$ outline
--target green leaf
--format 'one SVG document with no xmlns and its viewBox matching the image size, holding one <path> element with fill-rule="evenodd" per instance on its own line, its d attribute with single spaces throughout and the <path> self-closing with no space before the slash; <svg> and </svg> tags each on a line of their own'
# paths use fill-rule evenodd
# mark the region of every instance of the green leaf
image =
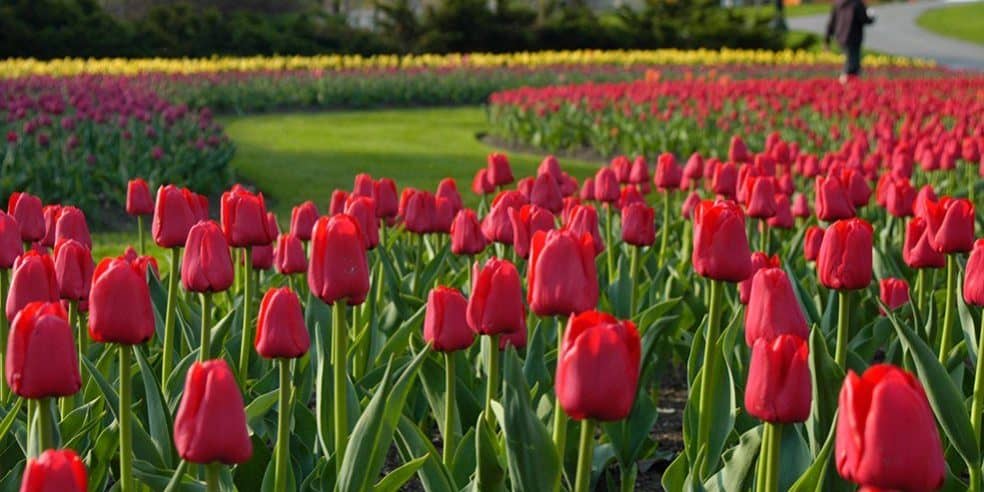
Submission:
<svg viewBox="0 0 984 492">
<path fill-rule="evenodd" d="M 433 445 L 422 432 L 418 426 L 404 416 L 401 416 L 397 429 L 397 442 L 401 455 L 405 460 L 407 456 L 420 455 L 426 458 L 423 464 L 417 471 L 418 476 L 424 489 L 430 492 L 457 492 L 458 488 L 449 471 L 438 457 L 439 455 Z"/>
<path fill-rule="evenodd" d="M 415 474 L 422 466 L 430 456 L 425 455 L 405 463 L 387 475 L 373 487 L 373 492 L 395 492 Z"/>
<path fill-rule="evenodd" d="M 893 314 L 886 309 L 887 314 L 898 334 L 899 339 L 912 356 L 917 374 L 924 387 L 931 406 L 946 436 L 968 466 L 980 466 L 980 453 L 976 442 L 962 394 L 939 362 L 935 353 L 928 347 L 924 341 L 898 322 Z"/>
<path fill-rule="evenodd" d="M 529 399 L 529 390 L 522 372 L 522 365 L 514 349 L 510 347 L 505 353 L 504 362 L 503 396 L 504 418 L 500 423 L 504 431 L 506 447 L 506 454 L 511 486 L 512 490 L 532 492 L 554 490 L 559 483 L 561 474 L 560 459 L 549 433 L 544 425 L 533 412 Z"/>
<path fill-rule="evenodd" d="M 171 439 L 170 424 L 171 420 L 165 410 L 159 384 L 154 376 L 155 372 L 151 370 L 150 366 L 147 362 L 140 347 L 134 347 L 133 351 L 139 364 L 146 401 L 149 428 L 151 437 L 168 467 L 172 462 L 172 453 L 173 445 Z"/>
<path fill-rule="evenodd" d="M 708 492 L 726 492 L 744 490 L 749 478 L 749 471 L 753 470 L 761 445 L 763 425 L 758 425 L 742 434 L 737 445 L 726 451 L 723 456 L 724 465 L 722 469 L 705 481 L 704 486 Z"/>
<path fill-rule="evenodd" d="M 274 389 L 257 397 L 245 407 L 247 419 L 251 426 L 255 420 L 263 418 L 269 410 L 271 410 L 276 403 L 279 395 L 279 389 Z"/>
<path fill-rule="evenodd" d="M 476 472 L 475 481 L 478 491 L 505 491 L 505 473 L 499 460 L 499 454 L 495 440 L 494 432 L 490 429 L 484 411 L 479 415 L 476 425 L 475 441 L 476 449 Z"/>
<path fill-rule="evenodd" d="M 822 492 L 824 489 L 824 479 L 826 475 L 834 445 L 836 434 L 836 426 L 831 426 L 825 441 L 822 447 L 815 457 L 812 464 L 799 478 L 790 488 L 788 492 Z"/>
<path fill-rule="evenodd" d="M 812 407 L 811 414 L 806 424 L 813 452 L 817 453 L 821 445 L 822 436 L 828 435 L 834 421 L 833 417 L 836 412 L 840 388 L 845 375 L 829 353 L 822 334 L 818 327 L 814 326 L 810 333 L 809 348 L 809 362 L 812 379 Z"/>
<path fill-rule="evenodd" d="M 4 438 L 18 417 L 19 411 L 24 401 L 22 398 L 15 398 L 14 402 L 2 420 L 0 420 L 0 442 L 2 442 Z"/>
</svg>

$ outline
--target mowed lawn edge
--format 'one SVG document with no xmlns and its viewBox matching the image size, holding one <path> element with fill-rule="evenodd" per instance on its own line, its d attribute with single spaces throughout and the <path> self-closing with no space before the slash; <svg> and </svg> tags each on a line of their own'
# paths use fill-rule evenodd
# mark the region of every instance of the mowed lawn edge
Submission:
<svg viewBox="0 0 984 492">
<path fill-rule="evenodd" d="M 917 18 L 917 25 L 941 36 L 974 43 L 980 45 L 984 45 L 984 2 L 977 1 L 969 3 L 953 4 L 929 10 L 925 12 Z"/>
</svg>

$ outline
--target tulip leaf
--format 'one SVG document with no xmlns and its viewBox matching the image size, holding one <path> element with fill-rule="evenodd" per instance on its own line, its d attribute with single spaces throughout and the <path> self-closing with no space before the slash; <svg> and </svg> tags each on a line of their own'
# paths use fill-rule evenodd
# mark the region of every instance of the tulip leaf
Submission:
<svg viewBox="0 0 984 492">
<path fill-rule="evenodd" d="M 500 462 L 498 448 L 494 431 L 489 428 L 488 420 L 483 412 L 479 415 L 476 425 L 475 441 L 476 451 L 476 472 L 475 483 L 478 491 L 505 491 L 505 473 Z"/>
<path fill-rule="evenodd" d="M 787 262 L 784 266 L 784 270 L 787 275 L 793 288 L 794 293 L 807 318 L 808 322 L 812 324 L 821 322 L 821 317 L 813 302 L 809 302 L 810 296 L 805 292 L 796 275 Z"/>
<path fill-rule="evenodd" d="M 957 451 L 969 466 L 980 466 L 980 455 L 963 396 L 927 344 L 908 328 L 900 324 L 892 313 L 886 310 L 900 340 L 912 356 L 916 372 L 925 389 L 929 402 L 946 436 Z"/>
<path fill-rule="evenodd" d="M 813 461 L 809 447 L 799 432 L 799 426 L 791 424 L 781 425 L 782 433 L 780 445 L 779 478 L 779 490 L 787 490 L 799 477 L 804 471 L 808 469 Z"/>
<path fill-rule="evenodd" d="M 758 425 L 742 434 L 737 445 L 727 450 L 722 457 L 724 464 L 723 468 L 705 481 L 704 486 L 708 492 L 726 492 L 742 490 L 746 490 L 745 486 L 749 478 L 749 471 L 753 470 L 761 446 L 761 442 L 763 425 Z"/>
<path fill-rule="evenodd" d="M 264 417 L 269 410 L 271 410 L 276 403 L 279 395 L 279 389 L 274 389 L 255 398 L 246 407 L 247 422 L 252 426 L 253 422 Z"/>
<path fill-rule="evenodd" d="M 836 426 L 831 426 L 828 432 L 823 446 L 815 456 L 812 464 L 806 470 L 793 484 L 788 490 L 788 492 L 821 492 L 825 490 L 824 485 L 824 480 L 827 474 L 836 435 Z"/>
<path fill-rule="evenodd" d="M 424 461 L 416 472 L 423 488 L 430 492 L 458 492 L 457 488 L 449 470 L 445 467 L 432 443 L 415 424 L 404 416 L 401 416 L 397 428 L 397 444 L 401 455 L 405 461 L 408 456 L 421 455 Z M 466 435 L 462 444 L 469 444 Z"/>
<path fill-rule="evenodd" d="M 810 332 L 809 349 L 809 363 L 812 380 L 812 393 L 811 414 L 806 424 L 813 454 L 818 454 L 822 437 L 828 434 L 833 422 L 833 417 L 836 413 L 839 391 L 845 375 L 829 353 L 823 335 L 815 324 Z"/>
<path fill-rule="evenodd" d="M 409 339 L 423 321 L 423 317 L 425 313 L 426 306 L 422 305 L 412 315 L 404 320 L 394 333 L 389 336 L 384 346 L 376 358 L 375 365 L 380 366 L 391 356 L 397 356 L 406 351 L 409 344 Z"/>
<path fill-rule="evenodd" d="M 978 335 L 975 321 L 969 307 L 963 300 L 963 282 L 957 282 L 957 289 L 956 298 L 958 299 L 956 303 L 960 322 L 969 357 L 973 360 L 977 360 L 977 352 L 981 343 L 977 339 Z M 963 278 L 962 276 L 957 278 Z"/>
<path fill-rule="evenodd" d="M 140 368 L 146 403 L 150 436 L 157 447 L 166 464 L 170 466 L 172 459 L 172 449 L 170 420 L 162 402 L 162 396 L 160 392 L 160 387 L 140 347 L 134 347 L 133 352 Z"/>
<path fill-rule="evenodd" d="M 424 455 L 405 463 L 388 474 L 373 487 L 373 492 L 396 492 L 420 469 L 430 456 Z"/>
<path fill-rule="evenodd" d="M 650 441 L 649 432 L 655 425 L 659 415 L 655 404 L 647 391 L 643 390 L 638 392 L 632 409 L 628 417 L 622 420 L 613 422 L 605 422 L 601 426 L 609 439 L 619 464 L 623 467 L 631 466 L 642 457 L 642 453 L 646 448 L 646 444 Z"/>
<path fill-rule="evenodd" d="M 168 469 L 160 469 L 145 461 L 136 458 L 133 469 L 134 475 L 142 484 L 149 486 L 153 490 L 164 490 L 168 489 L 177 491 L 188 492 L 203 492 L 207 489 L 204 484 L 186 477 L 183 473 L 180 475 L 170 473 Z M 183 469 L 180 464 L 178 470 Z"/>
<path fill-rule="evenodd" d="M 383 380 L 353 429 L 342 461 L 336 489 L 340 492 L 363 492 L 371 488 L 381 470 L 393 439 L 394 433 L 406 400 L 421 364 L 428 352 L 422 350 L 403 370 L 395 381 L 391 381 L 390 376 L 392 361 L 388 364 Z"/>
<path fill-rule="evenodd" d="M 2 420 L 0 420 L 0 442 L 2 442 L 8 431 L 9 431 L 19 415 L 19 411 L 22 405 L 25 400 L 21 398 L 15 398 L 12 406 L 8 410 L 6 414 Z"/>
<path fill-rule="evenodd" d="M 561 475 L 561 462 L 550 435 L 543 423 L 534 413 L 529 398 L 529 390 L 522 372 L 521 362 L 514 348 L 510 347 L 505 353 L 503 371 L 503 401 L 504 417 L 501 422 L 504 431 L 511 490 L 532 492 L 554 490 L 559 483 Z"/>
</svg>

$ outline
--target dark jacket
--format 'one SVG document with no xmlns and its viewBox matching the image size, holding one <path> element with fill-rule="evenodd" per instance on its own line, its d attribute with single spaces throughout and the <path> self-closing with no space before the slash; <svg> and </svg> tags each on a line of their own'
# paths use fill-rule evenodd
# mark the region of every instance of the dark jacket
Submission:
<svg viewBox="0 0 984 492">
<path fill-rule="evenodd" d="M 825 38 L 828 42 L 831 37 L 837 40 L 840 45 L 845 46 L 860 45 L 863 39 L 863 29 L 864 25 L 873 23 L 874 19 L 868 16 L 866 6 L 862 0 L 836 0 L 832 7 L 827 26 Z"/>
</svg>

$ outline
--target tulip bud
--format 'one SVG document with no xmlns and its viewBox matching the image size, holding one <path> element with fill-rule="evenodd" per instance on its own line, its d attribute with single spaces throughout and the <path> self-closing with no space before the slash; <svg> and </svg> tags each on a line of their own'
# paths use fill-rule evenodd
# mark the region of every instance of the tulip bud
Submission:
<svg viewBox="0 0 984 492">
<path fill-rule="evenodd" d="M 838 290 L 854 290 L 866 288 L 870 284 L 872 276 L 872 225 L 861 219 L 854 219 L 839 220 L 831 225 L 825 232 L 817 260 L 817 269 L 821 284 L 828 288 Z"/>
<path fill-rule="evenodd" d="M 655 241 L 655 213 L 654 209 L 642 203 L 634 203 L 622 208 L 621 215 L 622 240 L 628 244 L 640 247 L 653 245 Z"/>
<path fill-rule="evenodd" d="M 611 160 L 608 167 L 613 171 L 617 181 L 621 184 L 628 184 L 631 171 L 631 163 L 626 155 L 618 155 Z"/>
<path fill-rule="evenodd" d="M 55 231 L 57 222 L 62 210 L 62 206 L 57 204 L 43 206 L 43 213 L 45 225 L 45 234 L 41 241 L 42 245 L 50 248 L 55 246 Z"/>
<path fill-rule="evenodd" d="M 15 218 L 20 228 L 21 238 L 23 242 L 34 242 L 43 239 L 45 235 L 45 222 L 40 198 L 25 192 L 14 192 L 9 196 L 7 213 Z"/>
<path fill-rule="evenodd" d="M 82 387 L 73 328 L 68 324 L 67 315 L 61 304 L 54 302 L 31 302 L 18 312 L 11 325 L 5 363 L 6 380 L 12 391 L 23 398 L 38 399 L 73 395 Z"/>
<path fill-rule="evenodd" d="M 61 299 L 81 301 L 88 298 L 93 271 L 95 266 L 89 249 L 74 239 L 62 239 L 56 245 L 54 251 L 54 266 Z"/>
<path fill-rule="evenodd" d="M 679 187 L 683 175 L 682 170 L 677 163 L 673 154 L 665 152 L 658 157 L 657 164 L 653 180 L 654 185 L 660 190 L 665 192 L 676 189 Z"/>
<path fill-rule="evenodd" d="M 753 280 L 757 271 L 766 268 L 776 268 L 780 267 L 780 260 L 777 254 L 771 257 L 762 252 L 752 252 L 750 259 L 752 266 L 752 274 L 747 278 L 738 283 L 739 299 L 742 304 L 748 304 Z"/>
<path fill-rule="evenodd" d="M 793 198 L 793 202 L 791 206 L 791 211 L 794 216 L 798 218 L 807 218 L 812 214 L 806 196 L 801 193 L 796 193 Z"/>
<path fill-rule="evenodd" d="M 450 234 L 450 229 L 455 215 L 457 211 L 451 201 L 443 197 L 435 197 L 435 212 L 431 227 L 430 232 L 442 234 Z"/>
<path fill-rule="evenodd" d="M 190 191 L 171 185 L 166 185 L 158 189 L 152 226 L 152 233 L 156 244 L 163 248 L 183 247 L 186 242 L 188 233 L 193 225 L 198 222 L 198 215 L 192 210 L 200 208 L 197 203 L 193 204 L 192 200 L 198 201 Z"/>
<path fill-rule="evenodd" d="M 839 474 L 847 480 L 870 487 L 899 490 L 937 490 L 943 485 L 946 469 L 942 446 L 934 416 L 924 391 L 918 380 L 906 371 L 887 364 L 877 364 L 868 368 L 860 378 L 854 371 L 849 371 L 840 392 L 835 445 L 835 461 Z"/>
<path fill-rule="evenodd" d="M 461 195 L 458 191 L 456 183 L 453 178 L 444 178 L 439 183 L 435 197 L 439 198 L 443 198 L 449 201 L 453 211 L 452 216 L 463 207 Z"/>
<path fill-rule="evenodd" d="M 457 214 L 451 226 L 450 232 L 451 238 L 451 250 L 454 255 L 475 255 L 482 252 L 487 245 L 487 241 L 482 231 L 476 215 L 474 211 L 470 209 L 462 209 Z"/>
<path fill-rule="evenodd" d="M 514 208 L 509 210 L 510 218 L 513 230 L 513 246 L 517 254 L 521 257 L 525 259 L 529 257 L 530 249 L 530 242 L 535 233 L 539 231 L 548 231 L 554 229 L 556 220 L 553 214 L 548 210 L 535 205 L 525 205 L 520 208 Z"/>
<path fill-rule="evenodd" d="M 14 261 L 11 282 L 6 301 L 5 311 L 8 321 L 13 320 L 14 316 L 25 306 L 33 301 L 54 302 L 59 301 L 58 290 L 58 285 L 52 258 L 48 255 L 31 250 L 23 254 Z"/>
<path fill-rule="evenodd" d="M 892 178 L 890 177 L 886 185 L 884 198 L 885 202 L 884 206 L 889 213 L 896 217 L 908 217 L 913 215 L 913 204 L 917 193 L 907 178 Z"/>
<path fill-rule="evenodd" d="M 406 230 L 418 234 L 425 234 L 433 230 L 436 211 L 436 200 L 432 194 L 426 191 L 409 188 L 405 188 L 401 196 L 399 212 L 400 217 L 402 217 Z"/>
<path fill-rule="evenodd" d="M 159 277 L 159 268 L 156 259 L 152 256 L 149 255 L 139 256 L 132 246 L 128 246 L 123 255 L 118 258 L 134 264 L 143 275 L 145 278 L 148 269 L 152 269 L 156 277 Z"/>
<path fill-rule="evenodd" d="M 640 367 L 641 341 L 635 326 L 631 321 L 618 319 L 608 314 L 595 311 L 587 311 L 571 318 L 564 334 L 556 369 L 555 390 L 560 404 L 565 413 L 575 420 L 592 419 L 603 421 L 617 421 L 627 417 L 635 401 Z"/>
<path fill-rule="evenodd" d="M 518 272 L 513 264 L 506 260 L 491 257 L 481 269 L 477 263 L 474 267 L 474 282 L 467 308 L 467 319 L 469 327 L 476 333 L 483 335 L 492 335 L 515 332 L 525 327 L 526 310 L 523 301 L 522 286 Z"/>
<path fill-rule="evenodd" d="M 818 175 L 815 182 L 815 205 L 817 216 L 820 220 L 831 222 L 837 220 L 850 218 L 855 216 L 855 210 L 847 190 L 836 176 L 831 176 L 827 178 Z"/>
<path fill-rule="evenodd" d="M 292 234 L 281 234 L 278 238 L 275 254 L 274 263 L 278 272 L 285 275 L 297 274 L 306 272 L 308 266 L 303 244 L 300 239 Z"/>
<path fill-rule="evenodd" d="M 746 180 L 746 186 L 748 190 L 748 201 L 747 212 L 749 217 L 758 218 L 766 218 L 774 216 L 777 213 L 775 199 L 776 190 L 775 183 L 775 179 L 770 176 L 759 176 L 757 177 L 751 177 Z"/>
<path fill-rule="evenodd" d="M 368 197 L 357 197 L 350 197 L 345 208 L 345 214 L 350 215 L 358 221 L 360 226 L 360 230 L 363 234 L 364 243 L 367 250 L 375 249 L 379 242 L 379 221 L 375 212 L 375 203 L 373 199 Z"/>
<path fill-rule="evenodd" d="M 908 266 L 915 269 L 924 268 L 943 268 L 947 262 L 944 254 L 936 251 L 931 245 L 927 221 L 920 216 L 915 216 L 907 223 L 903 248 L 903 259 Z"/>
<path fill-rule="evenodd" d="M 541 174 L 535 180 L 530 195 L 530 202 L 553 213 L 559 213 L 563 207 L 560 189 L 556 181 L 550 176 L 546 174 Z"/>
<path fill-rule="evenodd" d="M 132 216 L 137 216 L 152 215 L 154 212 L 154 202 L 150 192 L 149 187 L 146 181 L 140 178 L 135 178 L 128 182 L 126 201 L 126 213 Z"/>
<path fill-rule="evenodd" d="M 308 272 L 308 284 L 312 293 L 328 305 L 340 300 L 347 300 L 349 305 L 358 305 L 364 301 L 369 289 L 369 279 L 368 264 L 361 231 L 357 220 L 345 213 L 328 217 L 322 217 L 316 223 L 314 228 Z"/>
<path fill-rule="evenodd" d="M 752 273 L 751 256 L 745 230 L 744 216 L 739 206 L 733 201 L 725 200 L 715 202 L 707 201 L 701 202 L 694 211 L 694 232 L 692 262 L 697 273 L 705 277 L 728 282 L 739 282 L 749 277 Z"/>
<path fill-rule="evenodd" d="M 928 202 L 926 219 L 928 224 L 930 243 L 936 251 L 946 254 L 967 252 L 972 249 L 974 241 L 974 206 L 966 199 L 953 199 L 949 197 L 944 197 L 938 203 Z"/>
<path fill-rule="evenodd" d="M 218 225 L 212 221 L 203 221 L 193 226 L 189 234 L 185 252 L 182 259 L 181 272 L 181 278 L 184 288 L 191 292 L 219 292 L 227 290 L 232 284 L 234 277 L 233 264 L 226 239 Z"/>
<path fill-rule="evenodd" d="M 375 190 L 375 183 L 371 175 L 364 173 L 360 173 L 355 176 L 353 188 L 351 196 L 373 198 Z"/>
<path fill-rule="evenodd" d="M 8 269 L 12 267 L 17 259 L 23 252 L 23 247 L 19 227 L 14 217 L 0 210 L 0 269 Z"/>
<path fill-rule="evenodd" d="M 140 344 L 148 340 L 154 335 L 155 321 L 148 285 L 146 279 L 146 269 L 138 263 L 120 259 L 105 258 L 99 263 L 94 271 L 89 300 L 89 321 L 88 326 L 90 337 L 97 342 L 133 345 Z"/>
<path fill-rule="evenodd" d="M 566 198 L 572 196 L 577 193 L 579 189 L 579 185 L 577 180 L 569 175 L 565 172 L 562 172 L 559 184 L 562 196 Z"/>
<path fill-rule="evenodd" d="M 880 300 L 887 306 L 889 310 L 894 310 L 909 302 L 910 298 L 909 291 L 909 285 L 904 279 L 894 278 L 886 278 L 879 281 Z"/>
<path fill-rule="evenodd" d="M 645 204 L 646 201 L 643 195 L 635 185 L 630 184 L 622 188 L 619 199 L 615 205 L 618 210 L 622 209 L 634 203 Z"/>
<path fill-rule="evenodd" d="M 788 334 L 781 334 L 773 340 L 761 338 L 754 341 L 745 390 L 745 408 L 749 414 L 763 421 L 775 423 L 796 423 L 806 421 L 809 416 L 812 399 L 812 385 L 809 364 L 809 346 L 802 338 Z"/>
<path fill-rule="evenodd" d="M 468 302 L 458 290 L 443 286 L 438 286 L 430 291 L 427 301 L 423 332 L 423 339 L 432 345 L 433 349 L 442 352 L 452 352 L 465 349 L 471 346 L 475 337 L 474 333 L 469 327 L 466 316 Z"/>
<path fill-rule="evenodd" d="M 712 181 L 712 191 L 729 199 L 735 198 L 737 185 L 738 173 L 737 169 L 733 162 L 728 162 L 715 166 Z"/>
<path fill-rule="evenodd" d="M 686 197 L 681 207 L 681 217 L 688 220 L 692 219 L 694 210 L 701 201 L 700 193 L 693 191 Z"/>
<path fill-rule="evenodd" d="M 44 451 L 36 458 L 28 458 L 21 483 L 20 492 L 88 492 L 88 478 L 84 463 L 72 449 L 49 449 Z"/>
<path fill-rule="evenodd" d="M 223 358 L 201 362 L 193 362 L 188 371 L 180 405 L 174 421 L 174 443 L 181 458 L 192 463 L 205 464 L 220 462 L 228 465 L 244 463 L 252 456 L 252 444 L 248 433 L 244 403 L 233 374 Z"/>
<path fill-rule="evenodd" d="M 487 161 L 487 178 L 492 185 L 496 187 L 501 186 L 506 186 L 514 182 L 514 179 L 508 158 L 505 154 L 497 153 L 488 154 Z"/>
<path fill-rule="evenodd" d="M 308 350 L 310 346 L 310 340 L 300 302 L 296 294 L 288 287 L 269 289 L 262 299 L 257 320 L 257 327 L 254 342 L 254 346 L 258 354 L 267 359 L 282 358 L 297 358 L 303 356 Z"/>
<path fill-rule="evenodd" d="M 537 176 L 544 175 L 550 176 L 558 185 L 562 179 L 562 173 L 558 159 L 552 155 L 548 155 L 542 160 L 537 169 Z"/>
<path fill-rule="evenodd" d="M 695 152 L 691 154 L 683 170 L 683 176 L 688 179 L 693 180 L 700 180 L 703 176 L 704 161 L 700 153 L 695 151 Z"/>
<path fill-rule="evenodd" d="M 929 205 L 931 203 L 935 203 L 938 199 L 932 187 L 932 185 L 926 184 L 918 191 L 913 203 L 913 214 L 918 217 L 927 218 Z"/>
<path fill-rule="evenodd" d="M 816 226 L 810 226 L 806 231 L 803 246 L 804 258 L 808 261 L 816 261 L 818 256 L 825 232 L 823 228 Z"/>
<path fill-rule="evenodd" d="M 55 236 L 55 243 L 69 239 L 75 240 L 91 250 L 92 244 L 91 236 L 86 221 L 84 213 L 76 207 L 66 206 L 62 208 L 56 223 Z"/>
<path fill-rule="evenodd" d="M 594 199 L 602 202 L 611 203 L 617 201 L 620 195 L 619 183 L 616 174 L 611 168 L 606 167 L 598 170 L 594 178 Z"/>
<path fill-rule="evenodd" d="M 978 306 L 984 306 L 984 239 L 978 239 L 975 243 L 966 265 L 962 291 L 964 299 L 967 304 Z"/>
<path fill-rule="evenodd" d="M 488 173 L 488 168 L 480 168 L 474 176 L 472 183 L 472 190 L 475 195 L 485 195 L 490 194 L 495 191 L 495 185 L 489 180 Z"/>
<path fill-rule="evenodd" d="M 390 219 L 396 217 L 398 210 L 398 203 L 399 201 L 395 182 L 389 178 L 380 178 L 375 184 L 375 188 L 374 199 L 376 203 L 376 212 L 378 217 Z"/>
<path fill-rule="evenodd" d="M 569 230 L 579 237 L 587 234 L 592 238 L 595 255 L 599 254 L 604 250 L 605 245 L 600 233 L 597 211 L 594 207 L 586 205 L 580 205 L 573 208 L 569 219 L 563 228 Z"/>
<path fill-rule="evenodd" d="M 305 202 L 293 208 L 291 216 L 290 233 L 302 241 L 307 241 L 311 239 L 311 234 L 313 227 L 319 216 L 317 206 L 311 201 L 305 201 Z"/>
<path fill-rule="evenodd" d="M 503 191 L 495 197 L 491 204 L 489 212 L 482 220 L 482 231 L 486 238 L 491 242 L 496 242 L 506 244 L 513 244 L 513 229 L 511 220 L 509 214 L 509 210 L 513 208 L 519 208 L 528 203 L 519 191 Z"/>
<path fill-rule="evenodd" d="M 739 136 L 735 135 L 730 140 L 728 155 L 728 160 L 734 162 L 742 163 L 751 161 L 752 159 L 751 155 L 743 139 Z"/>
<path fill-rule="evenodd" d="M 629 178 L 630 183 L 641 185 L 649 181 L 649 172 L 648 165 L 644 156 L 639 155 L 633 160 Z"/>
<path fill-rule="evenodd" d="M 780 193 L 774 196 L 776 211 L 775 215 L 767 219 L 767 223 L 769 227 L 780 229 L 792 229 L 795 224 L 791 209 L 789 198 L 786 194 Z"/>
<path fill-rule="evenodd" d="M 866 205 L 870 199 L 871 190 L 863 174 L 852 169 L 846 169 L 841 174 L 841 181 L 847 191 L 847 194 L 851 202 L 854 207 L 862 207 Z"/>
<path fill-rule="evenodd" d="M 809 335 L 809 328 L 790 281 L 785 272 L 780 268 L 773 267 L 760 270 L 753 277 L 748 306 L 745 312 L 745 335 L 747 346 L 752 347 L 759 338 L 770 342 L 782 334 L 790 334 L 805 340 Z"/>
<path fill-rule="evenodd" d="M 594 190 L 595 186 L 594 182 L 594 178 L 588 177 L 583 182 L 579 192 L 579 198 L 584 201 L 591 201 L 595 200 L 595 192 Z"/>
<path fill-rule="evenodd" d="M 568 230 L 551 231 L 547 232 L 536 232 L 533 237 L 531 257 L 527 272 L 528 289 L 527 300 L 532 311 L 540 316 L 570 315 L 594 309 L 598 302 L 599 289 L 594 257 L 593 242 L 587 234 L 579 236 Z"/>
<path fill-rule="evenodd" d="M 271 244 L 276 236 L 271 237 L 267 228 L 265 203 L 262 193 L 254 194 L 236 184 L 231 190 L 223 193 L 221 203 L 221 214 L 222 228 L 231 247 L 242 247 Z"/>
</svg>

